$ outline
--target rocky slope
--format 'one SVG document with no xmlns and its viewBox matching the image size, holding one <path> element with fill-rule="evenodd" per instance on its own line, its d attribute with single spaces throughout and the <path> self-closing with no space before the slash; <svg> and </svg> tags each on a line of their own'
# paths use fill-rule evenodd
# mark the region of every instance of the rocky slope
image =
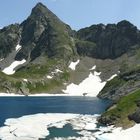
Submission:
<svg viewBox="0 0 140 140">
<path fill-rule="evenodd" d="M 140 118 L 139 114 L 140 110 L 139 104 L 140 96 L 140 76 L 139 78 L 140 73 L 140 69 L 139 65 L 135 63 L 135 66 L 127 67 L 127 69 L 123 72 L 122 72 L 116 77 L 107 83 L 106 85 L 99 94 L 98 97 L 102 98 L 109 99 L 113 100 L 113 105 L 104 113 L 102 115 L 99 119 L 100 122 L 104 124 L 111 124 L 122 127 L 127 128 L 133 125 L 135 123 L 133 122 L 140 123 Z"/>
<path fill-rule="evenodd" d="M 133 92 L 131 92 L 131 94 L 126 95 L 128 96 L 123 96 L 120 100 L 115 103 L 104 113 L 102 115 L 99 119 L 99 122 L 103 123 L 101 124 L 110 125 L 114 125 L 118 127 L 121 127 L 126 128 L 130 127 L 134 125 L 134 123 L 139 123 L 140 121 L 139 110 L 140 112 L 139 103 L 140 95 L 140 91 L 139 89 Z"/>
</svg>

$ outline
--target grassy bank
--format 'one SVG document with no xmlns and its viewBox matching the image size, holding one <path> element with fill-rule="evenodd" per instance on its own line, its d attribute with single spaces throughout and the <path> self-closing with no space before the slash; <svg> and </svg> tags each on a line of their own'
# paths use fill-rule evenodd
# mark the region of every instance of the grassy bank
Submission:
<svg viewBox="0 0 140 140">
<path fill-rule="evenodd" d="M 131 126 L 135 123 L 134 122 L 129 120 L 128 118 L 128 114 L 129 115 L 133 113 L 134 113 L 137 108 L 136 101 L 140 99 L 140 89 L 120 99 L 117 104 L 116 104 L 106 111 L 102 116 L 102 118 L 105 118 L 110 119 L 110 123 L 111 123 L 117 126 L 122 126 L 120 127 L 126 128 Z"/>
</svg>

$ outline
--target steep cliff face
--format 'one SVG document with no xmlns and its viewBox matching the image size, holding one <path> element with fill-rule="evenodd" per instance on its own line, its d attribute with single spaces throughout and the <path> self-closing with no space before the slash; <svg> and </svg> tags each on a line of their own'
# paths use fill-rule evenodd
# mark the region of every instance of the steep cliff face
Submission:
<svg viewBox="0 0 140 140">
<path fill-rule="evenodd" d="M 15 24 L 8 26 L 3 28 L 3 29 L 0 30 L 0 58 L 2 59 L 6 57 L 7 57 L 7 56 L 13 49 L 14 51 L 16 46 L 19 42 L 21 37 L 21 33 L 20 26 L 19 24 Z"/>
<path fill-rule="evenodd" d="M 117 24 L 113 24 L 103 25 L 104 24 L 93 25 L 89 27 L 82 29 L 77 32 L 77 36 L 80 40 L 94 42 L 92 43 L 96 43 L 96 48 L 93 54 L 91 51 L 93 57 L 95 57 L 101 59 L 108 59 L 106 58 L 114 59 L 121 56 L 123 54 L 127 52 L 131 49 L 137 47 L 134 45 L 139 44 L 140 37 L 140 33 L 138 29 L 133 25 L 129 22 L 124 20 L 125 21 L 122 21 Z M 78 51 L 80 51 L 79 48 L 78 46 Z"/>
</svg>

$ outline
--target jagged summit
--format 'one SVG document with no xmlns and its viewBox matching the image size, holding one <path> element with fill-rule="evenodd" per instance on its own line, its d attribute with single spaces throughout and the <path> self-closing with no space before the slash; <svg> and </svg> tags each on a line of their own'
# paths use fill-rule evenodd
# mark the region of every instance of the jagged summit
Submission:
<svg viewBox="0 0 140 140">
<path fill-rule="evenodd" d="M 31 16 L 34 16 L 32 15 L 37 16 L 46 16 L 44 17 L 49 18 L 56 17 L 56 15 L 51 12 L 46 6 L 39 2 L 40 3 L 37 3 L 35 7 L 32 9 Z"/>
<path fill-rule="evenodd" d="M 41 7 L 41 8 L 43 7 L 47 8 L 46 7 L 43 3 L 39 2 L 38 2 L 34 8 Z"/>
<path fill-rule="evenodd" d="M 45 10 L 49 10 L 46 5 L 45 5 L 40 2 L 36 4 L 32 10 L 33 11 L 40 11 L 38 10 L 42 11 Z"/>
<path fill-rule="evenodd" d="M 119 22 L 118 21 L 117 26 L 119 26 L 124 27 L 122 26 L 127 27 L 133 27 L 137 28 L 137 27 L 133 25 L 133 24 L 126 20 L 123 20 Z"/>
<path fill-rule="evenodd" d="M 128 21 L 125 20 L 121 21 L 116 24 L 109 24 L 105 25 L 101 24 L 93 25 L 89 27 L 85 28 L 82 29 L 77 32 L 77 36 L 78 36 L 80 40 L 88 41 L 96 43 L 96 48 L 95 46 L 92 52 L 92 55 L 90 54 L 91 50 L 87 53 L 91 55 L 90 56 L 93 56 L 98 58 L 105 59 L 109 58 L 114 59 L 129 51 L 130 49 L 134 47 L 139 47 L 135 44 L 139 44 L 140 40 L 140 33 L 136 26 L 135 26 Z M 85 47 L 81 48 L 82 45 L 80 44 L 81 45 L 77 48 L 81 50 L 78 50 L 79 53 L 85 53 Z M 93 54 L 94 52 L 94 56 Z"/>
</svg>

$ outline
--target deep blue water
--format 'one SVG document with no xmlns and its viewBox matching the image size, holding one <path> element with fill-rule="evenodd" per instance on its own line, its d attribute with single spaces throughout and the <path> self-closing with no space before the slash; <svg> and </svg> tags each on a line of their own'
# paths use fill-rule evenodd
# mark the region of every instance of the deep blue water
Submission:
<svg viewBox="0 0 140 140">
<path fill-rule="evenodd" d="M 109 106 L 110 102 L 106 100 L 101 100 L 97 98 L 93 97 L 0 97 L 0 126 L 2 126 L 6 118 L 13 118 L 20 117 L 24 115 L 27 115 L 39 113 L 67 113 L 86 114 L 99 114 L 101 113 Z"/>
</svg>

